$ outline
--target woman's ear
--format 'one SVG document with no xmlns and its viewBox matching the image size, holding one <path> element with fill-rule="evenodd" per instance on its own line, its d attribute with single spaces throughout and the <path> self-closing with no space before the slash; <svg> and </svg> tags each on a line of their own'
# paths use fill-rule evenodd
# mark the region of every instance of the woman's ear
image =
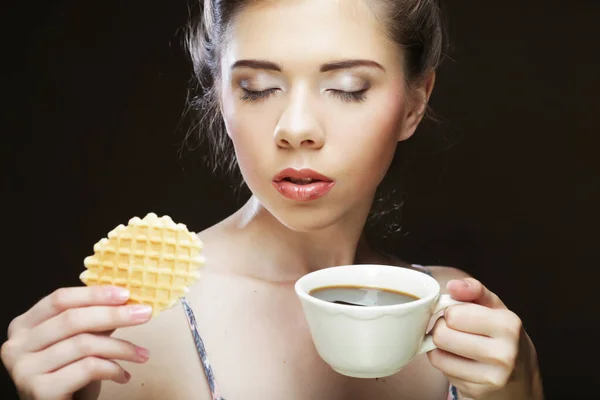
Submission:
<svg viewBox="0 0 600 400">
<path fill-rule="evenodd" d="M 417 87 L 412 90 L 410 104 L 407 108 L 407 113 L 401 126 L 398 136 L 398 141 L 403 141 L 408 139 L 413 135 L 422 119 L 427 109 L 428 102 L 434 87 L 436 75 L 434 70 L 425 76 L 419 83 Z"/>
</svg>

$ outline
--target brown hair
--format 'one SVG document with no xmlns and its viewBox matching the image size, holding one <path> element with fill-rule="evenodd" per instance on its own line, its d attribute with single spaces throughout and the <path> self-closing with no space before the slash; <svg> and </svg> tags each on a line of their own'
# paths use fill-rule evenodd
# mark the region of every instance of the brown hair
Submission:
<svg viewBox="0 0 600 400">
<path fill-rule="evenodd" d="M 229 25 L 234 17 L 248 4 L 249 0 L 199 0 L 199 13 L 191 21 L 187 32 L 186 43 L 192 62 L 195 80 L 194 91 L 189 105 L 195 119 L 195 123 L 185 139 L 195 139 L 200 142 L 207 141 L 208 147 L 207 161 L 214 170 L 220 169 L 226 173 L 236 173 L 237 165 L 232 144 L 226 133 L 223 119 L 221 115 L 217 88 L 220 70 L 220 51 L 227 36 Z M 439 0 L 374 0 L 385 16 L 384 25 L 390 37 L 404 49 L 406 64 L 406 75 L 408 88 L 425 76 L 428 72 L 435 70 L 441 61 L 445 39 Z"/>
</svg>

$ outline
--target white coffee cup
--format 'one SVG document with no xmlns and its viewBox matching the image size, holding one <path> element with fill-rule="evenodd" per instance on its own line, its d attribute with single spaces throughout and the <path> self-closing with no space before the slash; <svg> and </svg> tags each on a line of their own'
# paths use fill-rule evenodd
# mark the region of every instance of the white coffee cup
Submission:
<svg viewBox="0 0 600 400">
<path fill-rule="evenodd" d="M 432 316 L 449 306 L 463 303 L 455 300 L 446 294 L 440 294 L 440 287 L 437 281 L 425 273 L 402 267 L 364 264 L 333 267 L 315 271 L 300 278 L 295 284 L 295 290 L 299 298 L 316 348 L 321 358 L 339 373 L 350 377 L 367 378 L 380 378 L 395 374 L 408 364 L 415 355 L 428 352 L 436 348 L 431 336 L 425 334 Z M 418 300 L 400 304 L 364 307 L 334 303 L 319 299 L 310 294 L 313 290 L 324 287 L 345 285 L 369 287 L 399 291 L 418 297 Z"/>
</svg>

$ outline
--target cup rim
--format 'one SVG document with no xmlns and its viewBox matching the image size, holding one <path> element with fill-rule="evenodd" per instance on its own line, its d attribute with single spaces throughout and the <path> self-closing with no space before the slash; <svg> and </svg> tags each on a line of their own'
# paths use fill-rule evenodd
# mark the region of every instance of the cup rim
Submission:
<svg viewBox="0 0 600 400">
<path fill-rule="evenodd" d="M 370 313 L 376 311 L 382 312 L 403 309 L 415 308 L 432 301 L 441 293 L 441 287 L 435 278 L 420 271 L 404 267 L 381 264 L 349 264 L 338 266 L 329 267 L 319 270 L 313 271 L 304 275 L 297 280 L 294 286 L 296 294 L 304 300 L 316 305 L 325 307 L 331 310 L 361 312 Z M 329 302 L 312 296 L 306 291 L 300 288 L 303 282 L 311 277 L 332 269 L 343 269 L 349 267 L 357 267 L 396 268 L 405 269 L 411 273 L 419 274 L 426 280 L 433 282 L 438 287 L 436 291 L 426 296 L 422 297 L 417 300 L 406 303 L 389 305 L 366 307 L 357 307 L 350 305 Z"/>
</svg>

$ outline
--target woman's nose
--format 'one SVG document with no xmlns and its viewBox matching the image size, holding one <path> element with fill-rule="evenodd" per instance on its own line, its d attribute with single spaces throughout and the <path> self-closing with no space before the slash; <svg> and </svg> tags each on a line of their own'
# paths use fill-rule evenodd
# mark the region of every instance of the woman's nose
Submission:
<svg viewBox="0 0 600 400">
<path fill-rule="evenodd" d="M 291 101 L 281 117 L 274 133 L 274 139 L 278 147 L 286 149 L 318 149 L 324 146 L 325 136 L 317 119 L 306 99 L 299 95 L 295 101 Z"/>
</svg>

